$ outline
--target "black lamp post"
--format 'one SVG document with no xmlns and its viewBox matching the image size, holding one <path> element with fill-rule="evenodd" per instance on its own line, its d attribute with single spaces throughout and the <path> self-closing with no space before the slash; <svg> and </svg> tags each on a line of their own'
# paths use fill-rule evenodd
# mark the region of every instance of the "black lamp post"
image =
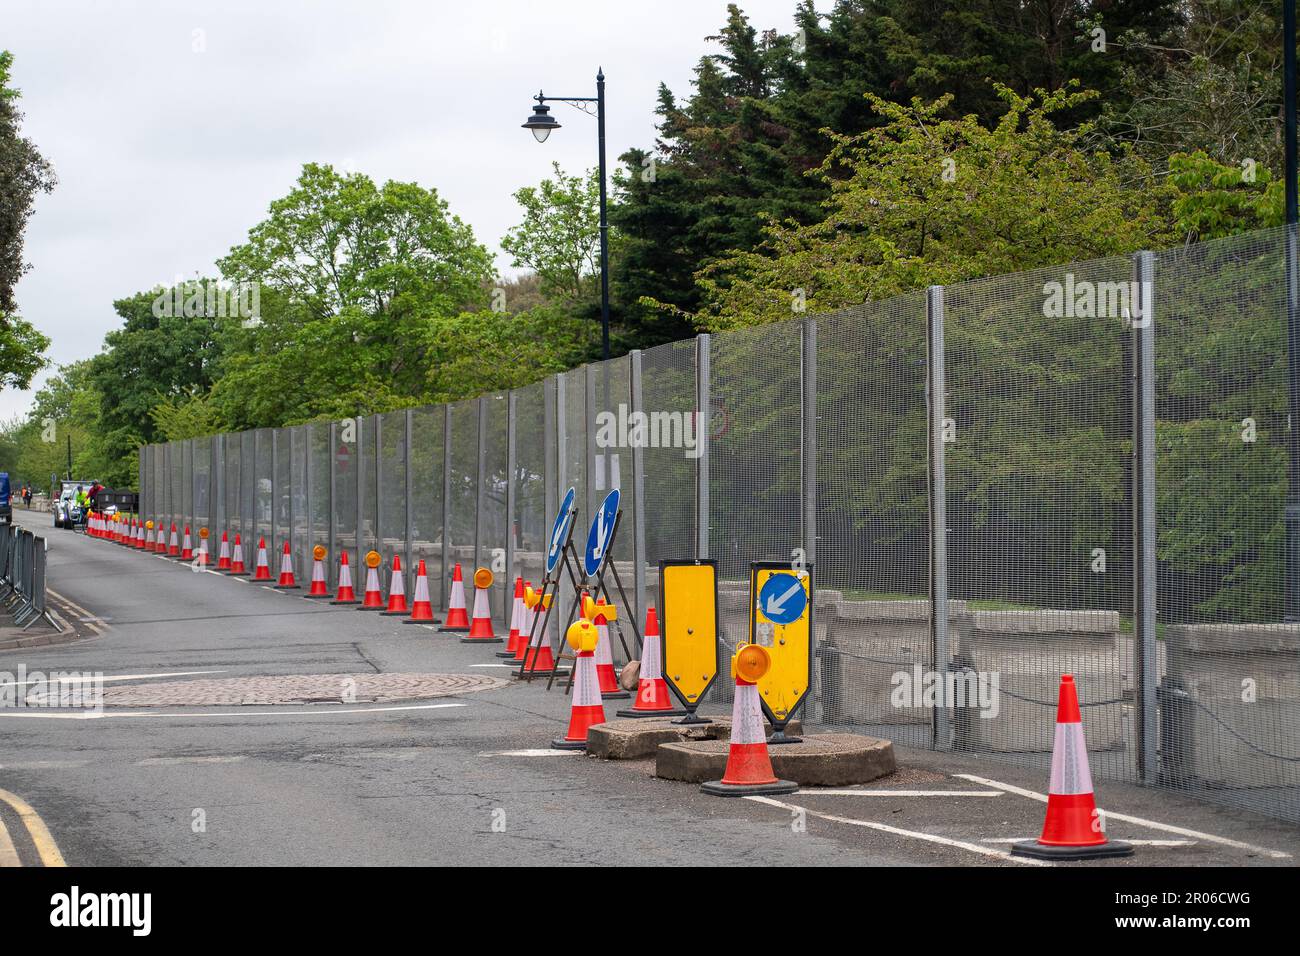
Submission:
<svg viewBox="0 0 1300 956">
<path fill-rule="evenodd" d="M 1289 478 L 1285 514 L 1286 533 L 1285 620 L 1300 621 L 1300 291 L 1297 270 L 1297 178 L 1298 172 L 1297 143 L 1296 14 L 1296 0 L 1283 0 L 1285 197 L 1286 239 L 1285 261 L 1286 265 L 1285 286 L 1287 317 L 1288 395 L 1289 424 L 1288 437 Z"/>
<path fill-rule="evenodd" d="M 602 353 L 604 360 L 610 359 L 609 325 L 608 240 L 604 96 L 604 71 L 599 69 L 596 78 L 597 92 L 596 97 L 547 97 L 540 91 L 534 98 L 537 104 L 532 114 L 522 127 L 530 130 L 539 143 L 544 143 L 552 131 L 562 126 L 551 114 L 546 102 L 595 103 L 598 130 L 599 168 L 599 224 L 601 291 Z"/>
</svg>

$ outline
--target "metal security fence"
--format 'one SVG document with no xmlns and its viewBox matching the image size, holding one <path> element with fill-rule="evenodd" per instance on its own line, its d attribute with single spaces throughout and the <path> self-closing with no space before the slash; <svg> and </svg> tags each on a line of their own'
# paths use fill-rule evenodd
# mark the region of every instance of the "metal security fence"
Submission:
<svg viewBox="0 0 1300 956">
<path fill-rule="evenodd" d="M 11 616 L 12 626 L 20 626 L 25 631 L 38 622 L 44 621 L 59 631 L 63 629 L 48 610 L 46 588 L 46 539 L 10 523 L 0 524 L 0 607 Z"/>
<path fill-rule="evenodd" d="M 1286 522 L 1292 438 L 1286 336 L 1294 238 L 1278 229 L 1164 252 L 1072 264 L 931 289 L 823 315 L 682 341 L 565 372 L 521 388 L 439 406 L 145 447 L 140 456 L 145 516 L 242 533 L 248 550 L 263 536 L 273 555 L 288 541 L 300 574 L 309 573 L 312 546 L 327 545 L 333 586 L 342 549 L 356 565 L 368 548 L 403 558 L 409 594 L 416 562 L 425 560 L 434 601 L 446 608 L 453 565 L 493 568 L 492 615 L 507 628 L 515 576 L 539 583 L 551 517 L 567 487 L 577 489 L 579 540 L 608 489 L 621 489 L 624 513 L 611 558 L 631 593 L 637 622 L 657 603 L 658 561 L 709 557 L 719 568 L 719 656 L 747 637 L 747 572 L 752 561 L 812 562 L 816 584 L 813 688 L 801 715 L 811 724 L 1048 767 L 1060 675 L 1072 672 L 1079 686 L 1091 763 L 1097 775 L 1181 790 L 1300 821 L 1300 538 L 1288 572 Z M 705 705 L 724 706 L 731 688 L 720 680 Z"/>
</svg>

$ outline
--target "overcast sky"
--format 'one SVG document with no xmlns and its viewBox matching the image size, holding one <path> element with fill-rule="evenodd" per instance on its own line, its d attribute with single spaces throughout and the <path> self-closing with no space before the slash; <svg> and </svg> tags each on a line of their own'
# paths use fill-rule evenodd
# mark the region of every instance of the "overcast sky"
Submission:
<svg viewBox="0 0 1300 956">
<path fill-rule="evenodd" d="M 512 191 L 546 177 L 552 159 L 572 173 L 596 165 L 595 121 L 560 103 L 552 108 L 565 127 L 540 146 L 521 126 L 537 88 L 561 96 L 593 96 L 596 68 L 603 65 L 607 78 L 607 136 L 610 163 L 628 147 L 653 145 L 655 95 L 659 81 L 684 94 L 700 55 L 717 49 L 703 40 L 726 22 L 725 0 L 554 0 L 539 2 L 415 0 L 153 0 L 0 0 L 0 47 L 15 55 L 13 83 L 22 90 L 23 130 L 54 165 L 60 182 L 52 195 L 40 197 L 26 235 L 25 259 L 33 266 L 16 291 L 22 314 L 53 339 L 51 358 L 57 364 L 91 356 L 117 321 L 111 301 L 181 276 L 215 274 L 214 260 L 242 241 L 273 200 L 289 191 L 303 164 L 311 161 L 436 188 L 510 273 L 498 241 L 518 217 Z M 747 0 L 741 5 L 758 29 L 792 30 L 795 0 Z M 31 393 L 0 391 L 0 418 L 25 413 Z"/>
</svg>

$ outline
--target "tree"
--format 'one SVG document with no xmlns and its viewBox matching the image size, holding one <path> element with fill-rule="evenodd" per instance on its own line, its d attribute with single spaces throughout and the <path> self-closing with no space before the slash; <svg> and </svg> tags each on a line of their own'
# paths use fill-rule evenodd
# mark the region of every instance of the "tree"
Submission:
<svg viewBox="0 0 1300 956">
<path fill-rule="evenodd" d="M 0 387 L 26 388 L 34 374 L 47 364 L 44 355 L 50 341 L 29 323 L 16 315 L 15 285 L 28 267 L 23 260 L 23 235 L 38 193 L 52 191 L 56 181 L 52 168 L 30 140 L 20 135 L 21 113 L 15 105 L 20 93 L 9 85 L 12 56 L 8 51 L 0 51 Z"/>
<path fill-rule="evenodd" d="M 513 195 L 525 214 L 522 222 L 508 231 L 501 243 L 503 250 L 513 257 L 512 265 L 529 269 L 541 279 L 543 294 L 571 304 L 591 300 L 598 294 L 599 262 L 599 173 L 591 169 L 581 176 L 566 176 L 558 163 L 553 163 L 553 176 L 536 186 L 523 187 Z"/>
</svg>

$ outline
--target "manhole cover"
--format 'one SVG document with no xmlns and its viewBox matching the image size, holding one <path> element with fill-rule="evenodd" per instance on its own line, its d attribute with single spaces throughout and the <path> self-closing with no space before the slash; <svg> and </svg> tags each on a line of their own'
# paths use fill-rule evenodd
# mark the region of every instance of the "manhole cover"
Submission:
<svg viewBox="0 0 1300 956">
<path fill-rule="evenodd" d="M 498 688 L 506 685 L 506 681 L 494 677 L 462 674 L 405 673 L 376 674 L 370 673 L 269 676 L 181 681 L 106 687 L 104 691 L 105 706 L 142 707 L 337 704 L 372 703 L 436 698 Z"/>
</svg>

